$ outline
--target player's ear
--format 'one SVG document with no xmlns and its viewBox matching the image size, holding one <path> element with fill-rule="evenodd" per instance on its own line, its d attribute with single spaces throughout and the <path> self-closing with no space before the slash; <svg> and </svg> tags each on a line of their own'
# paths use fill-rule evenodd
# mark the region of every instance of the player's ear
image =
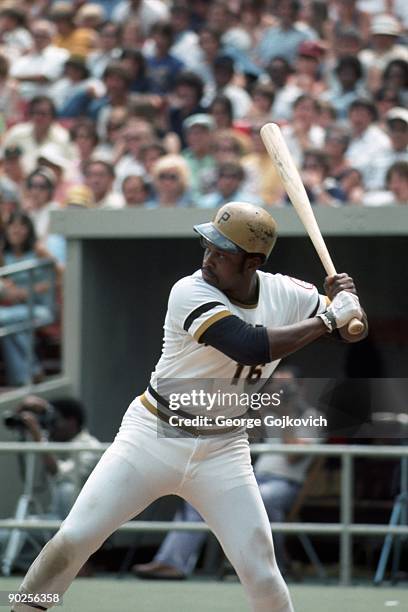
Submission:
<svg viewBox="0 0 408 612">
<path fill-rule="evenodd" d="M 246 255 L 245 264 L 246 269 L 251 272 L 254 272 L 261 267 L 261 266 L 264 262 L 263 258 L 259 255 L 255 254 L 253 255 Z"/>
</svg>

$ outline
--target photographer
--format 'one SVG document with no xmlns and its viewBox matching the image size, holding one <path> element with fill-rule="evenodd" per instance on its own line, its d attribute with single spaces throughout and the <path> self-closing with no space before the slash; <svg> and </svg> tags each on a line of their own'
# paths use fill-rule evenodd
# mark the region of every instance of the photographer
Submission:
<svg viewBox="0 0 408 612">
<path fill-rule="evenodd" d="M 13 428 L 23 428 L 35 442 L 51 441 L 56 442 L 68 442 L 80 444 L 86 444 L 98 448 L 100 444 L 98 440 L 89 434 L 85 427 L 85 414 L 84 409 L 80 401 L 72 398 L 61 398 L 53 400 L 51 404 L 44 399 L 33 395 L 28 395 L 17 410 L 15 414 L 8 417 L 5 422 L 6 426 Z M 51 493 L 51 502 L 47 514 L 51 514 L 54 518 L 64 519 L 67 515 L 80 490 L 99 458 L 100 454 L 87 451 L 77 453 L 58 454 L 46 453 L 41 455 L 47 473 L 50 477 Z M 76 475 L 76 460 L 78 466 Z"/>
</svg>

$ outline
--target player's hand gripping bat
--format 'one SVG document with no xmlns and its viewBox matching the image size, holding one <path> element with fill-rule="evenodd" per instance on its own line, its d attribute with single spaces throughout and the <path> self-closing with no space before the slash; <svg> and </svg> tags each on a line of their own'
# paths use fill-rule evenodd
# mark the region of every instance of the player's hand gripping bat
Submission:
<svg viewBox="0 0 408 612">
<path fill-rule="evenodd" d="M 310 238 L 317 252 L 327 274 L 330 276 L 337 274 L 335 268 L 317 223 L 306 191 L 298 171 L 278 125 L 273 123 L 268 123 L 263 126 L 260 131 L 261 137 L 274 165 L 277 170 L 288 195 Z M 359 319 L 355 318 L 349 322 L 347 328 L 350 335 L 360 335 L 364 330 L 364 325 Z"/>
</svg>

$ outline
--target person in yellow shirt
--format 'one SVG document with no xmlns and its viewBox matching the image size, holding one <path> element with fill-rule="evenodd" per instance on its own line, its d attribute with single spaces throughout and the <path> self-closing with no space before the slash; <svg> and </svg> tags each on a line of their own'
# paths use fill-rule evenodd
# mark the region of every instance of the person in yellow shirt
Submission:
<svg viewBox="0 0 408 612">
<path fill-rule="evenodd" d="M 254 198 L 259 198 L 268 206 L 273 206 L 280 202 L 284 194 L 284 190 L 278 174 L 275 168 L 270 162 L 270 158 L 263 145 L 259 132 L 261 124 L 253 122 L 250 128 L 250 134 L 253 148 L 251 152 L 243 157 L 241 161 L 243 167 L 246 175 L 246 179 L 243 185 L 243 190 Z"/>
<path fill-rule="evenodd" d="M 57 32 L 53 40 L 53 44 L 57 46 L 68 50 L 70 54 L 85 57 L 92 51 L 95 46 L 97 36 L 95 31 L 89 28 L 77 27 L 75 23 L 75 10 L 70 3 L 61 0 L 55 3 L 50 10 L 50 17 L 55 24 Z"/>
</svg>

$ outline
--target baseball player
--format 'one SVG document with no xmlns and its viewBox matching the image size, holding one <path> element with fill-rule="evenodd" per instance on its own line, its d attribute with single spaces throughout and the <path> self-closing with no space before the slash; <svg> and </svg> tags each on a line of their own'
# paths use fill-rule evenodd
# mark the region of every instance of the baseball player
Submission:
<svg viewBox="0 0 408 612">
<path fill-rule="evenodd" d="M 247 203 L 231 202 L 219 209 L 213 221 L 195 226 L 205 248 L 202 269 L 178 281 L 171 289 L 164 326 L 163 350 L 146 391 L 129 405 L 115 440 L 98 463 L 57 534 L 51 539 L 31 566 L 20 588 L 22 594 L 43 596 L 42 600 L 33 604 L 19 603 L 13 608 L 14 612 L 49 609 L 54 603 L 45 600 L 44 594 L 62 595 L 84 563 L 121 524 L 137 515 L 157 498 L 170 494 L 179 495 L 196 508 L 218 539 L 236 571 L 245 590 L 252 612 L 293 612 L 289 593 L 276 564 L 269 522 L 252 469 L 245 426 L 196 427 L 184 418 L 190 414 L 183 408 L 175 412 L 170 409 L 169 397 L 162 394 L 159 386 L 162 380 L 201 379 L 238 381 L 268 379 L 281 359 L 336 329 L 346 341 L 356 341 L 356 337 L 348 335 L 346 324 L 354 317 L 367 321 L 357 298 L 353 280 L 346 274 L 338 274 L 325 280 L 326 296 L 320 295 L 315 287 L 279 274 L 270 274 L 259 270 L 272 251 L 277 237 L 276 223 L 267 211 Z M 173 435 L 175 413 L 180 422 L 179 435 Z"/>
</svg>

